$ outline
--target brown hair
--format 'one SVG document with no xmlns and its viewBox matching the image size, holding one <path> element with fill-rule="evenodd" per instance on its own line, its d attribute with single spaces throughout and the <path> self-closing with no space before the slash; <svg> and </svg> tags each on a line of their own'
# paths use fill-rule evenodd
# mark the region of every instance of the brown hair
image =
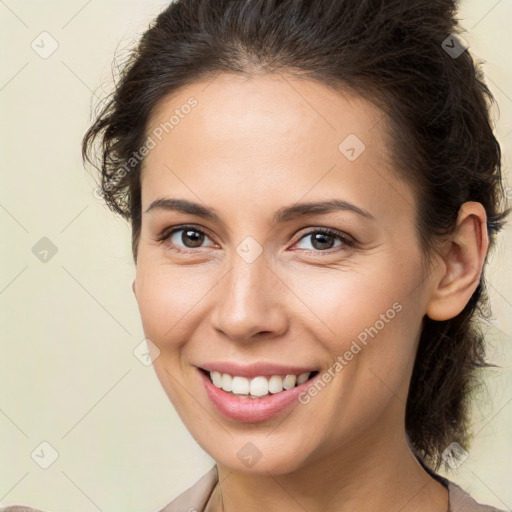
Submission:
<svg viewBox="0 0 512 512">
<path fill-rule="evenodd" d="M 223 72 L 250 75 L 285 71 L 299 77 L 316 80 L 328 86 L 348 89 L 374 102 L 386 113 L 395 171 L 412 185 L 417 197 L 417 232 L 425 255 L 429 256 L 437 241 L 453 231 L 460 206 L 467 201 L 478 201 L 485 207 L 491 249 L 510 209 L 500 211 L 504 198 L 501 171 L 501 152 L 489 120 L 489 108 L 494 100 L 470 54 L 452 34 L 462 32 L 455 17 L 458 5 L 452 0 L 175 0 L 154 20 L 125 64 L 113 93 L 83 139 L 83 158 L 100 169 L 102 193 L 109 208 L 131 221 L 133 257 L 136 263 L 141 223 L 141 198 L 140 177 L 141 161 L 132 157 L 145 142 L 147 122 L 159 99 L 194 82 Z M 406 432 L 417 458 L 437 470 L 443 450 L 454 441 L 467 448 L 469 397 L 477 381 L 477 369 L 485 366 L 484 337 L 476 321 L 489 309 L 483 274 L 479 285 L 462 312 L 448 321 L 434 321 L 425 316 L 406 406 Z M 460 55 L 449 51 L 451 47 L 459 50 Z"/>
</svg>

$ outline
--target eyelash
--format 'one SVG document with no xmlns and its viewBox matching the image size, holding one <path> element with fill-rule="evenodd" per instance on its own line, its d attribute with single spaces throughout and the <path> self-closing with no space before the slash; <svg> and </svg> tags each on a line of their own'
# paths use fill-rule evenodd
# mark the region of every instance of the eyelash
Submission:
<svg viewBox="0 0 512 512">
<path fill-rule="evenodd" d="M 344 245 L 324 250 L 318 250 L 302 249 L 309 253 L 321 254 L 324 253 L 331 254 L 340 250 L 346 250 L 346 247 L 352 247 L 355 245 L 355 241 L 342 232 L 331 228 L 318 228 L 303 234 L 295 243 L 297 243 L 307 237 L 317 233 L 332 235 L 340 239 L 343 244 Z M 211 239 L 211 237 L 204 230 L 200 229 L 193 225 L 181 225 L 165 231 L 157 238 L 156 242 L 164 242 L 169 240 L 171 236 L 177 232 L 188 230 L 192 230 L 205 235 Z M 203 247 L 184 249 L 175 245 L 175 244 L 170 243 L 168 245 L 169 249 L 179 253 L 190 253 Z"/>
</svg>

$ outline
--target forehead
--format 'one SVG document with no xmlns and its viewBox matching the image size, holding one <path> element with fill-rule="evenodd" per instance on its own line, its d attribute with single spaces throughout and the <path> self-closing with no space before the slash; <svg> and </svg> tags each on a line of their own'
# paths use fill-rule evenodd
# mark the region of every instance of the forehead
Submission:
<svg viewBox="0 0 512 512">
<path fill-rule="evenodd" d="M 324 141 L 325 148 L 340 140 L 350 133 L 358 134 L 362 139 L 370 140 L 365 135 L 377 125 L 385 122 L 382 112 L 374 105 L 352 92 L 331 89 L 317 81 L 303 80 L 282 74 L 251 77 L 232 74 L 223 74 L 212 79 L 191 84 L 164 98 L 157 103 L 148 122 L 147 131 L 165 127 L 175 112 L 173 124 L 162 136 L 172 132 L 177 143 L 180 134 L 186 135 L 180 142 L 187 142 L 197 148 L 201 140 L 186 140 L 187 128 L 192 124 L 196 133 L 207 141 L 235 143 L 247 141 L 248 134 L 255 140 L 263 142 L 269 147 L 277 146 L 286 139 L 291 141 L 309 139 L 318 146 L 319 139 Z M 383 131 L 377 130 L 372 136 L 372 144 L 384 142 L 376 140 Z M 187 107 L 191 97 L 198 104 L 191 109 Z"/>
<path fill-rule="evenodd" d="M 398 181 L 394 175 L 389 150 L 387 122 L 384 114 L 374 105 L 354 93 L 337 91 L 315 81 L 298 79 L 284 75 L 265 75 L 251 78 L 225 73 L 211 80 L 194 83 L 162 99 L 155 107 L 147 125 L 147 135 L 156 142 L 143 162 L 142 188 L 143 208 L 158 195 L 179 191 L 188 196 L 193 192 L 219 196 L 219 190 L 235 189 L 246 197 L 269 198 L 275 190 L 296 201 L 308 193 L 310 200 L 316 194 L 337 192 L 350 195 L 352 199 L 376 204 L 387 203 L 398 193 L 406 203 L 412 204 L 411 192 L 406 184 Z"/>
</svg>

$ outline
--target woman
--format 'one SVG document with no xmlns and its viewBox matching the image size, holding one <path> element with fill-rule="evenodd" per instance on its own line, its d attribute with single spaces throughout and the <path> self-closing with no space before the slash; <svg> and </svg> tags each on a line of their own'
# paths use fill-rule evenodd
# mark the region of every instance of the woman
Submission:
<svg viewBox="0 0 512 512">
<path fill-rule="evenodd" d="M 478 368 L 484 366 L 484 340 L 475 321 L 485 300 L 483 268 L 504 219 L 499 147 L 490 125 L 488 105 L 492 97 L 457 32 L 455 1 L 265 0 L 178 0 L 161 13 L 141 40 L 112 97 L 84 138 L 83 156 L 95 162 L 94 141 L 100 141 L 99 158 L 103 193 L 108 205 L 131 222 L 136 276 L 133 286 L 155 371 L 164 389 L 192 436 L 217 463 L 200 481 L 165 507 L 163 511 L 336 511 L 361 510 L 433 512 L 497 510 L 479 504 L 456 485 L 434 473 L 443 464 L 454 467 L 467 456 L 469 399 Z"/>
</svg>

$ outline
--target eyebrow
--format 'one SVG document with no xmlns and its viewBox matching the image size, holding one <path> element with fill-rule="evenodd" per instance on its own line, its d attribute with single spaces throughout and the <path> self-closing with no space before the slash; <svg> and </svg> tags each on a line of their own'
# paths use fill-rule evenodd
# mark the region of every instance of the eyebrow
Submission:
<svg viewBox="0 0 512 512">
<path fill-rule="evenodd" d="M 317 214 L 325 214 L 337 211 L 350 211 L 369 219 L 375 220 L 375 217 L 365 210 L 346 201 L 337 199 L 327 201 L 317 202 L 299 203 L 284 207 L 276 211 L 273 217 L 273 224 L 289 221 L 296 218 L 308 215 Z M 165 198 L 158 198 L 152 202 L 145 212 L 148 213 L 153 210 L 157 210 L 174 211 L 186 214 L 190 214 L 217 221 L 223 223 L 220 217 L 213 208 L 208 208 L 197 203 L 183 199 Z"/>
</svg>

